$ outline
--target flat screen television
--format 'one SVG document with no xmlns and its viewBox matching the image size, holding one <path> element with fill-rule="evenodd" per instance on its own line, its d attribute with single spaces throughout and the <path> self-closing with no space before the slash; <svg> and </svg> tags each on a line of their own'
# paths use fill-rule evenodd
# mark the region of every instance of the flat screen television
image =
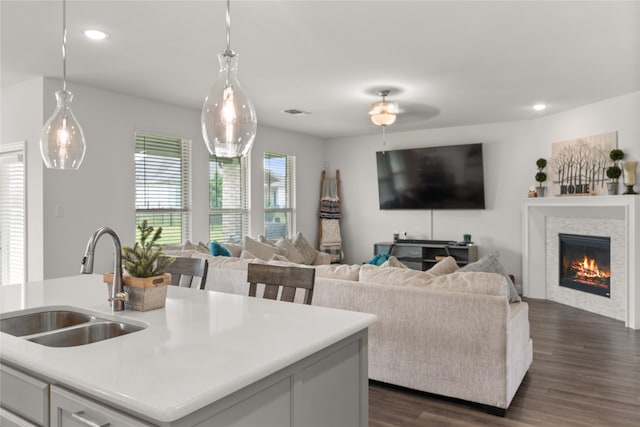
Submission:
<svg viewBox="0 0 640 427">
<path fill-rule="evenodd" d="M 473 144 L 442 146 L 377 152 L 377 167 L 380 209 L 390 210 L 397 209 L 485 209 L 482 142 Z"/>
</svg>

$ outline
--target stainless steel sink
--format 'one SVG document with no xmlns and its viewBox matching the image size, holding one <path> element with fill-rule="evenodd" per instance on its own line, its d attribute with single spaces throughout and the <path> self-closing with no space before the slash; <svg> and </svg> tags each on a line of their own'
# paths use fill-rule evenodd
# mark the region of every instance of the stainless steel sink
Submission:
<svg viewBox="0 0 640 427">
<path fill-rule="evenodd" d="M 95 318 L 87 314 L 65 310 L 57 310 L 55 311 L 46 311 L 20 315 L 0 320 L 0 332 L 4 332 L 16 336 L 24 336 L 42 333 L 89 322 Z"/>
<path fill-rule="evenodd" d="M 71 347 L 89 344 L 117 337 L 145 329 L 147 325 L 142 322 L 130 321 L 125 322 L 116 316 L 89 311 L 79 308 L 64 306 L 44 307 L 37 309 L 30 309 L 13 313 L 7 313 L 0 315 L 0 331 L 18 337 L 43 345 L 51 347 Z"/>
<path fill-rule="evenodd" d="M 51 347 L 70 347 L 88 344 L 124 335 L 144 329 L 143 327 L 128 324 L 120 322 L 114 322 L 110 321 L 104 322 L 94 323 L 53 333 L 40 335 L 29 339 L 30 341 Z"/>
</svg>

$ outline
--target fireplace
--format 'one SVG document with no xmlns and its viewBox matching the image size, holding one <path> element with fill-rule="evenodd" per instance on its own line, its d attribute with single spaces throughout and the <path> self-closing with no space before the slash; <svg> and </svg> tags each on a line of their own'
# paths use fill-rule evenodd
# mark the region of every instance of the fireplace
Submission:
<svg viewBox="0 0 640 427">
<path fill-rule="evenodd" d="M 610 282 L 611 260 L 610 237 L 602 237 L 566 234 L 559 233 L 559 240 L 559 285 L 581 291 L 605 297 L 610 299 Z"/>
</svg>

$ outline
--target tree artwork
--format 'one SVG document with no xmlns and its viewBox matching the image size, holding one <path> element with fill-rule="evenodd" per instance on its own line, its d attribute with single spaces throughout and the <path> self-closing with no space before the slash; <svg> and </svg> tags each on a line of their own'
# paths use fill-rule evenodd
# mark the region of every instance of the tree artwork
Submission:
<svg viewBox="0 0 640 427">
<path fill-rule="evenodd" d="M 608 180 L 606 172 L 610 162 L 609 157 L 609 152 L 617 146 L 617 131 L 603 134 L 552 143 L 552 158 L 550 165 L 551 182 L 553 186 L 553 195 L 591 195 L 607 193 L 606 184 Z"/>
</svg>

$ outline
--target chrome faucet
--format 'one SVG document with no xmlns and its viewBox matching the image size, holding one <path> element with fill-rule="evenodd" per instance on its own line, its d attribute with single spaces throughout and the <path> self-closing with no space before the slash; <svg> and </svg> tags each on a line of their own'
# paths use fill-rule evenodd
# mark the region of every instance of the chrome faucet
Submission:
<svg viewBox="0 0 640 427">
<path fill-rule="evenodd" d="M 123 290 L 122 259 L 122 251 L 119 237 L 113 229 L 103 226 L 96 230 L 90 238 L 87 245 L 84 256 L 81 263 L 82 264 L 80 272 L 83 274 L 89 274 L 93 273 L 93 267 L 95 247 L 99 239 L 102 235 L 107 234 L 111 236 L 114 244 L 114 273 L 112 290 L 109 300 L 112 304 L 112 311 L 124 311 L 124 302 L 128 300 L 129 294 Z"/>
</svg>

